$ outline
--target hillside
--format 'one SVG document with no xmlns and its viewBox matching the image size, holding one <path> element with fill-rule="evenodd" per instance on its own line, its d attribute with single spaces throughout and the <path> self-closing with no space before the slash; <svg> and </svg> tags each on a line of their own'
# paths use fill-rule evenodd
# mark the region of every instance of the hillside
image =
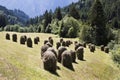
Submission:
<svg viewBox="0 0 120 80">
<path fill-rule="evenodd" d="M 29 18 L 29 16 L 22 11 L 16 9 L 14 10 L 10 10 L 5 7 L 1 6 L 0 7 L 0 14 L 4 14 L 7 18 L 8 23 L 11 24 L 25 24 L 26 22 Z"/>
<path fill-rule="evenodd" d="M 59 40 L 58 36 L 50 34 L 38 33 L 16 33 L 18 36 L 18 42 L 16 43 L 12 42 L 12 40 L 5 40 L 5 36 L 6 32 L 0 32 L 0 80 L 118 80 L 120 79 L 119 74 L 120 76 L 120 71 L 112 61 L 111 58 L 110 54 L 106 54 L 106 53 L 99 51 L 101 50 L 97 48 L 95 52 L 93 53 L 91 53 L 86 47 L 84 54 L 85 58 L 84 56 L 85 61 L 83 61 L 77 60 L 77 63 L 73 63 L 73 66 L 75 71 L 72 71 L 62 66 L 61 64 L 57 63 L 60 69 L 58 70 L 57 71 L 57 75 L 51 74 L 51 73 L 44 70 L 43 67 L 42 61 L 40 55 L 40 49 L 43 44 L 43 41 L 49 37 L 49 36 L 53 36 L 54 42 L 60 41 Z M 19 39 L 21 35 L 27 35 L 28 37 L 32 37 L 32 39 L 37 36 L 41 37 L 40 38 L 40 43 L 37 45 L 33 45 L 33 48 L 29 48 L 24 45 L 20 45 L 19 40 Z M 68 49 L 72 50 L 74 49 L 74 45 L 71 45 Z M 73 41 L 79 40 L 77 39 L 69 39 Z M 8 32 L 6 33 L 10 33 L 11 36 L 14 32 Z M 66 38 L 65 40 L 67 40 Z M 55 46 L 54 47 L 55 49 Z"/>
</svg>

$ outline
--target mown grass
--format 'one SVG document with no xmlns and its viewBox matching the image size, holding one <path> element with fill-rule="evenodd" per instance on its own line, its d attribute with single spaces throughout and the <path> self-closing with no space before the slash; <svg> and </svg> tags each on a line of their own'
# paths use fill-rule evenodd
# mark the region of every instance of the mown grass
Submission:
<svg viewBox="0 0 120 80">
<path fill-rule="evenodd" d="M 110 55 L 100 51 L 98 48 L 95 52 L 96 53 L 91 53 L 87 47 L 85 50 L 85 54 L 84 52 L 85 60 L 86 61 L 81 61 L 77 60 L 77 63 L 73 63 L 73 66 L 75 71 L 72 71 L 62 66 L 61 64 L 57 63 L 60 69 L 58 70 L 57 71 L 57 75 L 55 75 L 43 69 L 42 61 L 40 55 L 40 49 L 43 44 L 43 41 L 49 37 L 50 36 L 52 36 L 55 42 L 59 41 L 59 37 L 55 35 L 50 34 L 38 33 L 16 33 L 18 36 L 18 42 L 16 43 L 11 40 L 5 40 L 5 35 L 6 33 L 10 33 L 11 36 L 14 32 L 1 32 L 0 35 L 0 71 L 1 77 L 7 78 L 9 80 L 114 80 L 118 78 L 119 78 L 120 72 L 118 68 L 116 66 L 112 61 Z M 32 38 L 32 39 L 37 36 L 41 37 L 40 38 L 40 43 L 37 45 L 33 45 L 33 48 L 29 48 L 25 45 L 20 45 L 19 39 L 21 35 L 26 35 Z M 70 50 L 74 50 L 74 45 L 71 45 L 69 49 Z M 73 41 L 77 40 L 79 39 L 69 39 Z M 55 49 L 55 45 L 54 43 L 54 47 Z M 67 40 L 66 38 L 65 40 Z"/>
</svg>

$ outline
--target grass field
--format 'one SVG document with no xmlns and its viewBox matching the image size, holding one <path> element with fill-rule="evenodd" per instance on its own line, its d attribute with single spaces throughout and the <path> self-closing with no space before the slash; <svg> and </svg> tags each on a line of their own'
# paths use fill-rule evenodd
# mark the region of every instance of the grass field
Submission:
<svg viewBox="0 0 120 80">
<path fill-rule="evenodd" d="M 110 55 L 100 51 L 99 49 L 96 49 L 95 53 L 91 53 L 88 48 L 85 49 L 84 56 L 85 61 L 83 61 L 77 60 L 77 63 L 73 63 L 73 66 L 75 71 L 72 71 L 64 67 L 59 63 L 56 64 L 60 67 L 60 69 L 56 71 L 58 75 L 51 74 L 50 72 L 44 70 L 43 68 L 42 61 L 40 55 L 40 49 L 43 44 L 43 41 L 49 37 L 50 36 L 52 36 L 55 42 L 59 41 L 59 37 L 55 35 L 50 34 L 36 33 L 16 33 L 18 36 L 18 42 L 16 43 L 11 40 L 5 40 L 5 36 L 6 32 L 0 32 L 0 80 L 119 80 L 120 71 L 112 61 Z M 33 48 L 29 48 L 25 45 L 20 45 L 19 39 L 21 35 L 25 35 L 24 34 L 33 39 L 34 37 L 39 36 L 40 38 L 40 43 L 37 45 L 33 45 Z M 74 50 L 74 45 L 71 45 L 69 49 Z M 6 33 L 10 33 L 11 36 L 14 33 L 12 32 L 8 32 Z M 76 39 L 69 39 L 73 41 L 78 40 Z M 55 49 L 55 46 L 54 47 Z"/>
</svg>

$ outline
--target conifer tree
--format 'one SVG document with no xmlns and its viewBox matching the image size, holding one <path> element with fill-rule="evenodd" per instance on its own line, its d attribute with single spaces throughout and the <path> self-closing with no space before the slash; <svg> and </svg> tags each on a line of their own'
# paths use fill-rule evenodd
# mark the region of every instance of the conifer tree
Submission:
<svg viewBox="0 0 120 80">
<path fill-rule="evenodd" d="M 93 31 L 92 32 L 92 36 L 94 39 L 93 38 L 93 43 L 97 44 L 95 45 L 100 45 L 108 43 L 107 42 L 107 34 L 106 30 L 107 32 L 106 27 L 106 20 L 105 15 L 102 4 L 101 3 L 99 0 L 95 0 L 94 4 L 92 6 L 89 17 L 90 17 L 90 21 Z"/>
<path fill-rule="evenodd" d="M 59 20 L 63 19 L 62 18 L 61 8 L 59 6 L 57 9 L 56 7 L 55 13 L 55 17 Z"/>
<path fill-rule="evenodd" d="M 72 5 L 70 7 L 69 11 L 69 15 L 76 19 L 79 19 L 80 17 L 78 10 L 76 9 L 74 3 L 72 3 Z"/>
</svg>

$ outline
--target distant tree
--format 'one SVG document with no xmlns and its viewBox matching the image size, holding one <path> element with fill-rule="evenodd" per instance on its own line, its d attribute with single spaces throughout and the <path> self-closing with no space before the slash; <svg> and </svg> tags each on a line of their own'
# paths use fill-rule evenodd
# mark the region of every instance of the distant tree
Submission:
<svg viewBox="0 0 120 80">
<path fill-rule="evenodd" d="M 52 10 L 50 10 L 48 14 L 48 23 L 51 23 L 52 19 L 52 13 L 53 15 Z"/>
<path fill-rule="evenodd" d="M 4 28 L 7 24 L 7 20 L 5 15 L 4 14 L 0 14 L 0 27 Z"/>
<path fill-rule="evenodd" d="M 120 28 L 119 25 L 118 20 L 119 19 L 115 18 L 113 20 L 113 27 L 117 29 Z"/>
<path fill-rule="evenodd" d="M 45 30 L 47 26 L 49 23 L 49 19 L 48 15 L 49 15 L 47 10 L 46 9 L 44 16 L 45 21 L 44 19 L 43 31 L 45 32 Z"/>
<path fill-rule="evenodd" d="M 91 7 L 89 18 L 90 16 L 90 21 L 92 28 L 93 32 L 92 30 L 92 36 L 94 37 L 93 42 L 94 44 L 99 45 L 106 44 L 108 40 L 107 41 L 107 37 L 106 22 L 105 14 L 103 8 L 103 7 L 100 1 L 99 0 L 95 0 L 94 4 L 92 5 L 92 9 Z"/>
<path fill-rule="evenodd" d="M 57 9 L 56 7 L 55 14 L 55 18 L 57 18 L 59 20 L 63 19 L 62 18 L 61 8 L 59 6 Z"/>
<path fill-rule="evenodd" d="M 46 29 L 49 23 L 51 23 L 52 19 L 52 11 L 49 12 L 49 14 L 47 10 L 46 9 L 44 16 L 44 20 L 43 31 L 45 32 Z"/>
<path fill-rule="evenodd" d="M 76 19 L 79 19 L 80 17 L 78 10 L 75 8 L 75 4 L 73 2 L 69 9 L 69 15 Z"/>
<path fill-rule="evenodd" d="M 64 37 L 65 35 L 63 30 L 64 28 L 64 22 L 62 21 L 59 31 L 59 35 L 60 37 Z"/>
</svg>

